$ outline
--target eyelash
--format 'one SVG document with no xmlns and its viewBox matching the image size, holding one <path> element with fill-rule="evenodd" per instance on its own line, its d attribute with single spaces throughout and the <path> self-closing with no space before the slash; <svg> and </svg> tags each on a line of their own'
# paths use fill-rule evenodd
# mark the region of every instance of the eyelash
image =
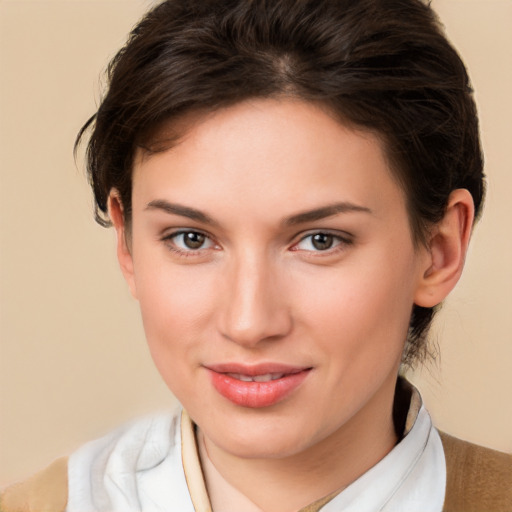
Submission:
<svg viewBox="0 0 512 512">
<path fill-rule="evenodd" d="M 343 235 L 339 234 L 339 232 L 334 233 L 329 231 L 319 231 L 310 232 L 300 238 L 301 239 L 292 246 L 291 250 L 296 251 L 303 251 L 316 256 L 331 255 L 344 250 L 354 242 L 351 236 L 347 234 Z M 314 245 L 314 236 L 322 235 L 331 238 L 332 245 L 324 249 L 302 249 L 297 246 L 310 238 L 310 245 Z"/>
<path fill-rule="evenodd" d="M 212 238 L 207 234 L 197 230 L 189 229 L 184 229 L 168 234 L 164 235 L 161 239 L 171 251 L 182 257 L 191 257 L 199 255 L 203 251 L 217 247 Z M 205 242 L 209 241 L 211 247 L 186 248 L 180 247 L 175 243 L 177 238 L 186 235 L 198 235 L 204 238 Z"/>
<path fill-rule="evenodd" d="M 161 239 L 171 251 L 182 257 L 194 257 L 209 249 L 218 247 L 212 238 L 207 234 L 198 230 L 184 229 L 163 236 Z M 329 231 L 315 231 L 302 236 L 299 241 L 293 244 L 290 250 L 295 251 L 301 251 L 317 255 L 330 255 L 343 250 L 348 246 L 353 244 L 353 240 L 347 233 L 344 237 L 338 233 L 333 233 Z M 205 238 L 200 248 L 190 248 L 179 247 L 176 242 L 176 238 L 185 236 L 186 235 L 198 235 Z M 314 237 L 320 235 L 326 237 L 330 237 L 332 244 L 324 249 L 302 249 L 298 246 L 310 238 L 310 244 L 314 246 L 315 242 L 313 241 Z M 203 247 L 205 242 L 209 242 L 209 247 Z"/>
</svg>

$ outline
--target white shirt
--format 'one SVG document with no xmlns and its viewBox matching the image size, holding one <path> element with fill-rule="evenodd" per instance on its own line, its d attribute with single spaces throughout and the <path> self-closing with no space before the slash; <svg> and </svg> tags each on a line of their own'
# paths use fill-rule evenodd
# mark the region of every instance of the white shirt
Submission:
<svg viewBox="0 0 512 512">
<path fill-rule="evenodd" d="M 211 512 L 194 436 L 194 427 L 186 412 L 179 409 L 174 412 L 140 420 L 127 425 L 105 437 L 85 445 L 71 456 L 68 463 L 69 493 L 67 512 Z M 413 396 L 407 420 L 406 435 L 385 457 L 321 508 L 323 512 L 442 512 L 446 481 L 446 466 L 442 444 L 438 432 L 433 426 L 429 415 L 416 392 Z M 218 512 L 241 512 L 223 510 Z"/>
</svg>

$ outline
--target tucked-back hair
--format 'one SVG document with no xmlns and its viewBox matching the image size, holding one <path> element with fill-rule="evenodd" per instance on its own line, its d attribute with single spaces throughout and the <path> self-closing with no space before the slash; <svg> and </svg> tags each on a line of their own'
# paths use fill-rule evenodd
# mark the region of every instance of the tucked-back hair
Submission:
<svg viewBox="0 0 512 512">
<path fill-rule="evenodd" d="M 374 132 L 383 141 L 391 171 L 405 192 L 411 229 L 416 244 L 424 243 L 430 226 L 442 218 L 451 192 L 458 188 L 466 188 L 472 193 L 477 217 L 480 213 L 484 192 L 484 181 L 476 111 L 469 80 L 463 63 L 444 35 L 438 20 L 428 4 L 417 0 L 167 0 L 151 10 L 133 30 L 126 44 L 113 59 L 107 70 L 108 88 L 97 112 L 81 130 L 76 144 L 91 130 L 87 148 L 87 168 L 96 203 L 96 218 L 101 225 L 108 225 L 107 200 L 111 189 L 117 189 L 124 208 L 125 221 L 130 225 L 133 157 L 137 148 L 153 151 L 167 149 L 173 142 L 161 145 L 159 128 L 193 111 L 206 112 L 225 107 L 250 98 L 289 97 L 317 102 L 329 108 L 344 123 Z M 434 309 L 414 306 L 404 358 L 406 365 L 420 359 L 426 354 L 425 336 L 433 316 Z"/>
</svg>

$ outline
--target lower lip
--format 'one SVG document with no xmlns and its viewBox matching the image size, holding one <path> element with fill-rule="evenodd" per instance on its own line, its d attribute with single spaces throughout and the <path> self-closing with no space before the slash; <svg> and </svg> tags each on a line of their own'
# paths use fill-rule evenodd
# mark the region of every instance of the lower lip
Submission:
<svg viewBox="0 0 512 512">
<path fill-rule="evenodd" d="M 236 405 L 251 408 L 259 408 L 268 407 L 278 403 L 291 394 L 305 379 L 308 375 L 310 370 L 308 369 L 295 373 L 286 375 L 279 379 L 266 382 L 247 382 L 236 379 L 226 374 L 209 370 L 214 388 L 224 397 Z"/>
</svg>

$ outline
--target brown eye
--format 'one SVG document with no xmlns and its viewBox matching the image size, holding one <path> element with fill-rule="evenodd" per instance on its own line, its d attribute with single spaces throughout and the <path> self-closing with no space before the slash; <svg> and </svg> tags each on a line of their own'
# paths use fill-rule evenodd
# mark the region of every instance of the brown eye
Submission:
<svg viewBox="0 0 512 512">
<path fill-rule="evenodd" d="M 303 237 L 299 242 L 292 246 L 291 250 L 296 251 L 307 251 L 313 253 L 319 253 L 324 252 L 328 254 L 337 249 L 341 249 L 350 246 L 353 242 L 352 238 L 348 234 L 345 236 L 327 232 L 317 231 L 317 232 L 309 234 Z"/>
<path fill-rule="evenodd" d="M 311 237 L 312 246 L 316 249 L 320 251 L 330 249 L 334 243 L 334 239 L 333 235 L 328 234 L 324 233 L 317 233 Z"/>
<path fill-rule="evenodd" d="M 201 248 L 204 244 L 207 237 L 201 233 L 195 232 L 188 232 L 183 234 L 183 242 L 186 247 L 190 249 L 197 249 Z"/>
<path fill-rule="evenodd" d="M 164 237 L 164 239 L 168 245 L 178 251 L 185 252 L 197 251 L 205 249 L 210 249 L 216 246 L 214 243 L 207 235 L 197 231 L 181 231 Z"/>
</svg>

